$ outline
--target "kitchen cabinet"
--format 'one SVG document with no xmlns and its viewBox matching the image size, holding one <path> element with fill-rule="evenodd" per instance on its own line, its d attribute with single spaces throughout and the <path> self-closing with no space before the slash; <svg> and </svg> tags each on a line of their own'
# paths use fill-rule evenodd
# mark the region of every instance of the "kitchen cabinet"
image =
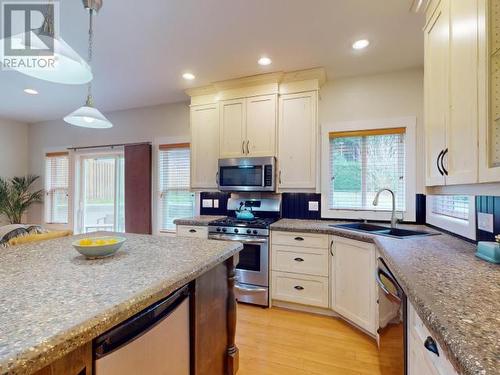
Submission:
<svg viewBox="0 0 500 375">
<path fill-rule="evenodd" d="M 407 328 L 408 348 L 408 375 L 459 375 L 448 358 L 439 343 L 435 341 L 431 333 L 424 324 L 416 312 L 412 304 L 408 301 L 408 324 Z"/>
<path fill-rule="evenodd" d="M 217 178 L 219 150 L 219 104 L 208 104 L 204 105 L 191 106 L 190 113 L 191 141 L 191 189 L 217 189 Z"/>
<path fill-rule="evenodd" d="M 289 190 L 312 189 L 316 189 L 318 129 L 317 112 L 318 92 L 316 91 L 302 93 L 286 94 L 281 95 L 279 99 L 278 152 L 278 184 L 280 190 Z"/>
<path fill-rule="evenodd" d="M 377 288 L 375 279 L 376 261 L 376 252 L 373 244 L 353 240 L 336 236 L 332 236 L 331 259 L 331 293 L 332 307 L 335 312 L 370 333 L 376 336 L 377 324 L 377 309 L 376 305 L 377 295 Z"/>
<path fill-rule="evenodd" d="M 240 99 L 226 100 L 221 102 L 220 126 L 220 158 L 275 156 L 277 105 L 276 95 L 265 95 Z"/>
<path fill-rule="evenodd" d="M 430 8 L 430 15 L 425 31 L 425 120 L 426 142 L 426 182 L 427 186 L 477 183 L 478 179 L 478 63 L 478 4 L 467 0 L 440 0 L 435 8 Z"/>
</svg>

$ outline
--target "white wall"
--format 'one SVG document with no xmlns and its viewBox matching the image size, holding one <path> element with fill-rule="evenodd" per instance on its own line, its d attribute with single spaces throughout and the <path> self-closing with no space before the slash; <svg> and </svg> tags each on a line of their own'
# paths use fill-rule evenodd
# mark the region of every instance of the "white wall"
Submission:
<svg viewBox="0 0 500 375">
<path fill-rule="evenodd" d="M 417 117 L 416 174 L 416 193 L 423 193 L 425 184 L 424 173 L 424 162 L 423 95 L 423 68 L 413 69 L 369 76 L 359 76 L 330 81 L 320 91 L 319 117 L 321 126 L 350 121 L 368 121 L 404 117 Z"/>
<path fill-rule="evenodd" d="M 172 137 L 189 137 L 189 110 L 188 103 L 176 103 L 105 113 L 106 117 L 113 123 L 114 127 L 110 129 L 99 130 L 80 128 L 66 124 L 63 120 L 51 121 L 29 125 L 29 173 L 44 175 L 44 156 L 47 151 L 63 151 L 70 147 L 92 146 L 121 143 L 143 142 L 147 141 L 154 142 L 157 138 Z M 30 209 L 29 220 L 36 223 L 42 222 L 42 211 L 40 206 Z"/>
<path fill-rule="evenodd" d="M 0 119 L 0 177 L 7 178 L 25 175 L 28 171 L 28 125 L 26 124 L 10 120 Z M 4 218 L 0 216 L 0 225 L 6 223 Z"/>
</svg>

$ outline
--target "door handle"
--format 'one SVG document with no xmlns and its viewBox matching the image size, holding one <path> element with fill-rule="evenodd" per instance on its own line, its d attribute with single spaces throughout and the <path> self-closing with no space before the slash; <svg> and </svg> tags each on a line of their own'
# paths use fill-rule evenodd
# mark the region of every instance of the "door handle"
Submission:
<svg viewBox="0 0 500 375">
<path fill-rule="evenodd" d="M 296 261 L 299 262 L 304 262 L 304 259 L 302 258 L 298 257 L 293 259 Z"/>
<path fill-rule="evenodd" d="M 300 286 L 294 286 L 294 289 L 301 291 L 304 290 L 304 287 Z"/>
<path fill-rule="evenodd" d="M 216 173 L 216 177 L 215 181 L 217 186 L 219 186 L 219 172 Z"/>
<path fill-rule="evenodd" d="M 443 154 L 444 154 L 444 150 L 441 150 L 441 151 L 438 156 L 436 161 L 436 165 L 439 172 L 443 177 L 444 173 L 441 168 L 440 160 Z"/>
<path fill-rule="evenodd" d="M 242 154 L 245 154 L 245 146 L 244 148 L 245 145 L 245 141 L 242 141 Z"/>
<path fill-rule="evenodd" d="M 448 170 L 445 168 L 444 163 L 444 159 L 448 152 L 448 148 L 446 148 L 443 153 L 441 159 L 441 166 L 443 171 L 446 176 L 448 176 Z"/>
<path fill-rule="evenodd" d="M 332 240 L 330 244 L 330 253 L 332 257 L 334 256 L 334 252 L 333 249 L 334 245 L 334 241 Z"/>
<path fill-rule="evenodd" d="M 281 175 L 282 177 L 282 173 L 280 169 L 279 171 L 279 182 L 280 186 L 282 182 Z"/>
<path fill-rule="evenodd" d="M 250 153 L 249 148 L 249 140 L 247 140 L 246 147 L 246 151 L 248 155 Z"/>
<path fill-rule="evenodd" d="M 428 336 L 425 341 L 424 343 L 424 347 L 429 351 L 433 353 L 439 357 L 439 351 L 436 343 L 432 337 Z"/>
<path fill-rule="evenodd" d="M 190 229 L 189 232 L 191 233 L 195 233 L 198 232 L 194 229 Z"/>
<path fill-rule="evenodd" d="M 295 237 L 294 240 L 299 241 L 304 241 L 304 238 L 302 237 Z"/>
</svg>

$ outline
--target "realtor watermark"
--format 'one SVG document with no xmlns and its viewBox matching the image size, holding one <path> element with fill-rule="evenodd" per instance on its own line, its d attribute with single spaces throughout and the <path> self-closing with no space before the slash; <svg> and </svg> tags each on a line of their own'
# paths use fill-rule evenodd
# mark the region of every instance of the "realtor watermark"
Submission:
<svg viewBox="0 0 500 375">
<path fill-rule="evenodd" d="M 2 38 L 0 47 L 1 55 L 0 65 L 3 70 L 21 69 L 38 70 L 55 69 L 56 65 L 55 46 L 55 39 L 58 35 L 59 25 L 59 3 L 52 1 L 1 1 Z"/>
</svg>

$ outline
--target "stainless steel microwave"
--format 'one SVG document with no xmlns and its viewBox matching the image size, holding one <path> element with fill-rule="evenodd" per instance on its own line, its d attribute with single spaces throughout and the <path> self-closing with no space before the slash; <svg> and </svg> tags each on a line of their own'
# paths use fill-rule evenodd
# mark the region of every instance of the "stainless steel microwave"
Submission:
<svg viewBox="0 0 500 375">
<path fill-rule="evenodd" d="M 274 157 L 256 157 L 254 158 L 241 158 L 219 159 L 217 179 L 218 185 L 220 191 L 237 192 L 274 192 L 276 189 L 276 177 L 275 168 L 276 162 Z"/>
</svg>

